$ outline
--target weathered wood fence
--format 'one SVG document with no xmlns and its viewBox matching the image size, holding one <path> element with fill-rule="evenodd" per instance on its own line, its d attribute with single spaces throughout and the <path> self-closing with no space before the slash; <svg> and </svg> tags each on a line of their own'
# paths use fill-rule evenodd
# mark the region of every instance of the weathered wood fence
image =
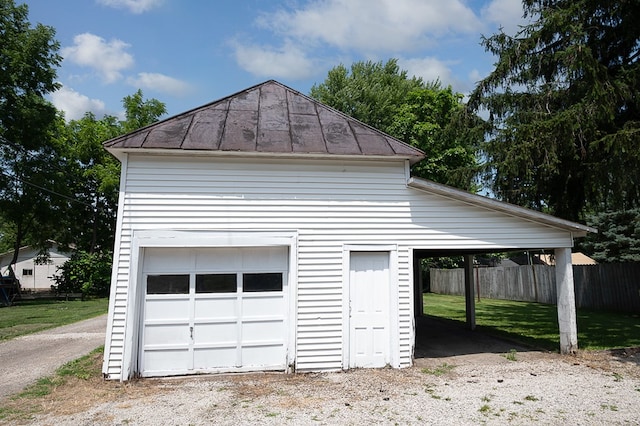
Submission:
<svg viewBox="0 0 640 426">
<path fill-rule="evenodd" d="M 573 265 L 576 301 L 577 307 L 582 308 L 628 312 L 640 312 L 640 263 L 626 263 L 622 264 Z M 515 267 L 492 267 L 474 268 L 476 297 L 485 298 L 556 304 L 557 297 L 554 266 L 536 265 L 527 265 Z M 464 295 L 464 269 L 429 269 L 430 292 L 442 294 Z"/>
</svg>

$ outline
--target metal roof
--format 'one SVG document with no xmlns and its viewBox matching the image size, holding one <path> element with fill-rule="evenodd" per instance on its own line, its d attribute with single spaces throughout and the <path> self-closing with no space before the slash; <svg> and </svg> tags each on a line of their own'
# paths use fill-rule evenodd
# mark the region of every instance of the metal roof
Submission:
<svg viewBox="0 0 640 426">
<path fill-rule="evenodd" d="M 194 152 L 201 151 L 215 153 L 291 156 L 347 156 L 408 159 L 412 164 L 424 158 L 424 152 L 275 81 L 271 80 L 209 104 L 175 116 L 105 142 L 104 146 L 111 152 L 138 150 L 180 150 Z"/>
</svg>

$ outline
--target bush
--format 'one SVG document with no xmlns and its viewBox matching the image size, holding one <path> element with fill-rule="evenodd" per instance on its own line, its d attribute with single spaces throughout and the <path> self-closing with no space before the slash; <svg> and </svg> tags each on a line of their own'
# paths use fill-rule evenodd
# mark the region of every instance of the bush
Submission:
<svg viewBox="0 0 640 426">
<path fill-rule="evenodd" d="M 105 297 L 109 295 L 112 260 L 112 253 L 106 252 L 89 253 L 82 251 L 76 251 L 68 261 L 58 268 L 58 272 L 54 277 L 56 284 L 52 286 L 52 290 L 58 293 L 82 293 L 83 298 L 88 296 Z"/>
</svg>

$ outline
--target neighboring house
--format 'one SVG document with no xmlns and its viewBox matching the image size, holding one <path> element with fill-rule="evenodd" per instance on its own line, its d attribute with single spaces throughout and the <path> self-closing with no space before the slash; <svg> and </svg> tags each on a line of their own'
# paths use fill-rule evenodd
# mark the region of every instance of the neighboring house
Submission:
<svg viewBox="0 0 640 426">
<path fill-rule="evenodd" d="M 571 254 L 571 260 L 573 265 L 595 265 L 598 263 L 593 259 L 581 252 L 576 252 Z M 555 265 L 555 256 L 548 254 L 539 254 L 541 255 L 536 255 L 543 264 L 552 266 Z"/>
<path fill-rule="evenodd" d="M 57 243 L 50 241 L 47 254 L 41 250 L 30 246 L 20 248 L 16 264 L 12 265 L 15 274 L 20 283 L 22 291 L 47 291 L 51 290 L 51 286 L 55 284 L 53 277 L 57 272 L 57 268 L 64 264 L 70 258 L 71 253 L 60 249 Z M 7 276 L 10 262 L 13 258 L 14 252 L 10 251 L 5 253 L 0 254 L 0 269 L 3 276 Z"/>
<path fill-rule="evenodd" d="M 594 229 L 410 176 L 410 166 L 425 157 L 422 152 L 276 82 L 270 81 L 106 142 L 104 147 L 122 162 L 122 169 L 111 292 L 103 369 L 106 378 L 124 380 L 137 376 L 179 375 L 206 372 L 273 370 L 298 371 L 340 370 L 355 367 L 412 366 L 415 337 L 414 305 L 422 300 L 414 279 L 418 257 L 473 254 L 522 249 L 555 249 L 562 302 L 559 307 L 562 350 L 575 348 L 576 336 L 570 252 L 574 239 Z"/>
</svg>

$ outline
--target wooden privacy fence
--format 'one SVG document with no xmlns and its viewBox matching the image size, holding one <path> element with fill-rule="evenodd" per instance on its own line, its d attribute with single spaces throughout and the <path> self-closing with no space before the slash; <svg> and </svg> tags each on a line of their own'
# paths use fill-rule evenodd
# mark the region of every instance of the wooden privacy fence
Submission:
<svg viewBox="0 0 640 426">
<path fill-rule="evenodd" d="M 582 308 L 628 312 L 640 312 L 640 263 L 626 263 L 622 264 L 573 265 L 576 301 L 577 307 Z M 514 267 L 490 267 L 474 268 L 474 273 L 476 297 L 498 299 L 556 304 L 557 297 L 554 266 L 538 265 L 526 265 Z M 429 269 L 429 279 L 430 291 L 439 294 L 464 295 L 464 269 Z"/>
</svg>

